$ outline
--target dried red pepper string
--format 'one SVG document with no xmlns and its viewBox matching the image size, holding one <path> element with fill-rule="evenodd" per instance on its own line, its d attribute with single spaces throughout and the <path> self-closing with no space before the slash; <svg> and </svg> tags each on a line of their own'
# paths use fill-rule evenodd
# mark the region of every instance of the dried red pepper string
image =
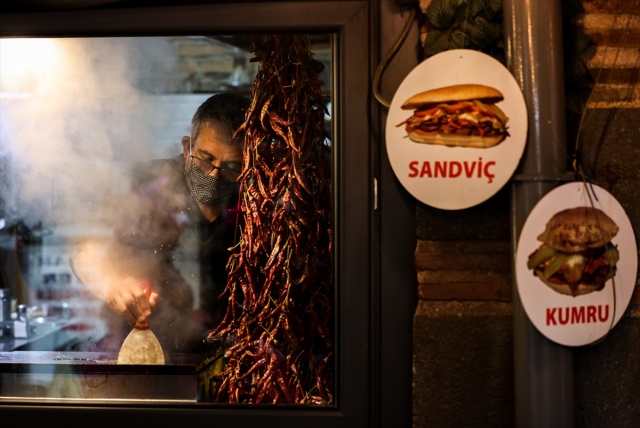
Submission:
<svg viewBox="0 0 640 428">
<path fill-rule="evenodd" d="M 327 131 L 324 126 L 326 109 L 318 75 L 321 64 L 314 60 L 306 38 L 298 35 L 266 36 L 261 43 L 253 46 L 254 59 L 261 64 L 252 90 L 252 103 L 242 128 L 246 135 L 241 182 L 240 210 L 244 220 L 240 241 L 229 261 L 229 278 L 225 292 L 229 302 L 226 316 L 220 325 L 210 336 L 224 337 L 228 344 L 226 367 L 217 377 L 216 401 L 234 403 L 270 403 L 329 404 L 333 402 L 334 359 L 332 334 L 333 302 L 331 207 L 331 170 Z"/>
</svg>

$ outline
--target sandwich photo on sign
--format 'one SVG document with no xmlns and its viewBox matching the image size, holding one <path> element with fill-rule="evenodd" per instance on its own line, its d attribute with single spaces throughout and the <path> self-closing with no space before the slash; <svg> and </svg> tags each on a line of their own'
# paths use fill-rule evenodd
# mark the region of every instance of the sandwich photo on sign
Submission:
<svg viewBox="0 0 640 428">
<path fill-rule="evenodd" d="M 582 295 L 603 289 L 606 282 L 615 276 L 619 256 L 618 247 L 610 242 L 620 230 L 617 224 L 601 210 L 587 205 L 565 209 L 553 215 L 546 224 L 546 228 L 537 238 L 543 244 L 528 257 L 527 266 L 542 282 L 558 293 L 574 296 Z"/>
<path fill-rule="evenodd" d="M 561 345 L 578 346 L 595 343 L 605 337 L 622 318 L 634 293 L 638 268 L 638 253 L 633 227 L 622 206 L 609 191 L 595 184 L 576 181 L 558 186 L 546 193 L 534 206 L 523 225 L 518 241 L 514 266 L 517 291 L 524 311 L 535 327 L 549 339 Z"/>
<path fill-rule="evenodd" d="M 450 210 L 464 209 L 480 204 L 495 195 L 512 177 L 519 164 L 527 142 L 528 130 L 528 117 L 525 99 L 518 82 L 503 64 L 487 54 L 469 49 L 452 49 L 429 57 L 414 68 L 398 87 L 389 106 L 385 129 L 385 143 L 390 164 L 396 177 L 408 192 L 420 201 L 434 208 Z"/>
<path fill-rule="evenodd" d="M 404 125 L 408 138 L 415 143 L 478 148 L 485 148 L 492 147 L 502 142 L 509 134 L 507 130 L 508 116 L 495 104 L 503 100 L 503 94 L 498 90 L 489 86 L 478 84 L 459 84 L 434 89 L 416 94 L 407 99 L 400 107 L 404 110 L 414 110 L 413 115 L 396 126 Z"/>
</svg>

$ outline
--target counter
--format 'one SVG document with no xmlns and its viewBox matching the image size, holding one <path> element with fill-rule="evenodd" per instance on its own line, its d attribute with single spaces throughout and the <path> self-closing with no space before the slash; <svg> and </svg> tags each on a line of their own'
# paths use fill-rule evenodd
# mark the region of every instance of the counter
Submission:
<svg viewBox="0 0 640 428">
<path fill-rule="evenodd" d="M 6 336 L 0 337 L 0 402 L 20 400 L 92 401 L 125 402 L 190 402 L 209 401 L 214 387 L 211 377 L 222 368 L 223 359 L 218 357 L 219 352 L 208 354 L 165 354 L 166 365 L 117 365 L 117 353 L 101 352 L 73 352 L 74 345 L 99 340 L 104 333 L 101 325 L 92 321 L 70 320 L 48 322 L 42 321 L 33 325 L 31 337 L 23 339 Z"/>
<path fill-rule="evenodd" d="M 27 351 L 12 351 L 0 353 L 0 402 L 10 400 L 37 400 L 74 401 L 143 402 L 147 403 L 151 401 L 188 402 L 209 401 L 214 385 L 211 381 L 211 376 L 221 368 L 222 359 L 213 354 L 169 354 L 165 365 L 117 365 L 117 353 L 85 352 Z"/>
<path fill-rule="evenodd" d="M 0 336 L 0 352 L 19 350 L 35 350 L 40 351 L 63 350 L 71 348 L 74 343 L 85 341 L 97 341 L 105 334 L 105 328 L 102 323 L 94 319 L 88 320 L 79 319 L 69 320 L 48 320 L 36 318 L 30 320 L 30 333 L 28 338 L 15 338 L 6 331 L 4 336 Z"/>
</svg>

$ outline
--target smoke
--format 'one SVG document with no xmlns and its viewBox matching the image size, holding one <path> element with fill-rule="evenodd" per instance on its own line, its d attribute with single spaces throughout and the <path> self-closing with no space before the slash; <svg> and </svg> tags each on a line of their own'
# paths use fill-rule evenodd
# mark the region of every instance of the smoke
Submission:
<svg viewBox="0 0 640 428">
<path fill-rule="evenodd" d="M 159 38 L 66 38 L 48 41 L 46 51 L 31 51 L 23 46 L 20 57 L 7 58 L 13 44 L 20 40 L 0 40 L 0 54 L 6 53 L 0 61 L 0 206 L 7 216 L 22 219 L 28 224 L 42 221 L 49 225 L 75 225 L 110 221 L 110 207 L 114 199 L 129 189 L 130 169 L 134 163 L 150 159 L 158 143 L 153 130 L 164 123 L 171 113 L 152 96 L 163 91 L 164 80 L 173 66 L 174 48 L 168 40 Z M 31 69 L 15 70 L 32 62 Z M 178 153 L 179 143 L 177 138 L 174 153 Z"/>
</svg>

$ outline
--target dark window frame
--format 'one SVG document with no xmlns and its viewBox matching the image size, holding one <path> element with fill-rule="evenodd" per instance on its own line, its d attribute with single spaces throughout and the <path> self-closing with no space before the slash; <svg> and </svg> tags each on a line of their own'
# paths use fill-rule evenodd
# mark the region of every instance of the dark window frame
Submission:
<svg viewBox="0 0 640 428">
<path fill-rule="evenodd" d="M 0 37 L 24 36 L 35 37 L 52 37 L 141 35 L 260 33 L 291 32 L 319 32 L 332 34 L 335 50 L 333 57 L 333 105 L 335 161 L 335 247 L 337 299 L 337 384 L 336 407 L 188 405 L 157 404 L 107 405 L 87 403 L 42 402 L 11 400 L 0 397 L 0 412 L 5 416 L 14 415 L 24 423 L 40 421 L 57 422 L 80 421 L 86 416 L 86 423 L 96 426 L 120 424 L 130 425 L 186 426 L 199 423 L 229 424 L 233 426 L 350 427 L 372 426 L 372 398 L 376 380 L 372 376 L 373 359 L 371 290 L 375 281 L 372 259 L 376 243 L 372 235 L 373 214 L 372 193 L 365 189 L 373 189 L 371 165 L 372 147 L 369 126 L 369 3 L 365 1 L 312 1 L 308 2 L 213 3 L 208 5 L 55 11 L 0 14 Z"/>
</svg>

